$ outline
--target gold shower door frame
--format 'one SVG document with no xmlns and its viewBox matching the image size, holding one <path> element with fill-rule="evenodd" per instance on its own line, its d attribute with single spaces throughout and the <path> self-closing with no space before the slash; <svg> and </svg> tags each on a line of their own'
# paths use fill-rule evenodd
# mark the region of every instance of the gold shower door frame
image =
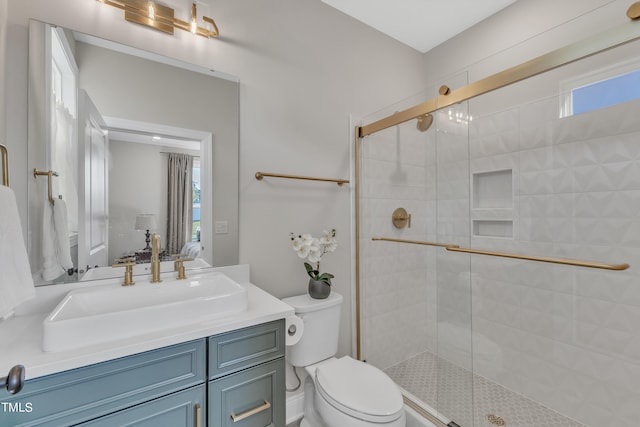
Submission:
<svg viewBox="0 0 640 427">
<path fill-rule="evenodd" d="M 364 137 L 450 106 L 479 96 L 577 61 L 640 39 L 640 21 L 635 17 L 630 21 L 593 36 L 540 56 L 516 66 L 507 69 L 458 89 L 451 90 L 445 86 L 441 87 L 437 97 L 369 124 L 355 127 L 354 167 L 355 181 L 354 195 L 356 224 L 355 229 L 355 261 L 356 335 L 357 360 L 362 360 L 360 264 L 360 145 Z M 439 422 L 414 404 L 410 405 L 423 415 L 435 422 Z M 633 4 L 628 10 L 640 5 L 639 1 Z M 412 402 L 405 397 L 405 402 L 411 404 Z"/>
</svg>

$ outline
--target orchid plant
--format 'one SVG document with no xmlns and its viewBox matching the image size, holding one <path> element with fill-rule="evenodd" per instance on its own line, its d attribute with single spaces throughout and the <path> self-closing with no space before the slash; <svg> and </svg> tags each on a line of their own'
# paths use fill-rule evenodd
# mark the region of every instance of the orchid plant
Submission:
<svg viewBox="0 0 640 427">
<path fill-rule="evenodd" d="M 320 273 L 320 262 L 324 254 L 335 251 L 337 247 L 336 232 L 335 228 L 328 231 L 324 231 L 321 237 L 314 237 L 309 234 L 295 235 L 294 233 L 290 233 L 293 249 L 297 253 L 299 257 L 308 260 L 304 264 L 308 274 L 312 279 L 324 282 L 331 286 L 331 280 L 335 276 L 329 273 Z M 310 264 L 315 263 L 315 268 Z"/>
</svg>

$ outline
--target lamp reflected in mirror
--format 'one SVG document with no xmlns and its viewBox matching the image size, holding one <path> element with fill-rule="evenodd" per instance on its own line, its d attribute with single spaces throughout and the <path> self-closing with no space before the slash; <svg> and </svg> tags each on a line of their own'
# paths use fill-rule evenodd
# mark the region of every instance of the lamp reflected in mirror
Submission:
<svg viewBox="0 0 640 427">
<path fill-rule="evenodd" d="M 157 227 L 156 218 L 155 214 L 148 214 L 145 213 L 137 215 L 135 225 L 135 230 L 146 231 L 145 234 L 146 240 L 145 238 L 146 246 L 142 249 L 146 251 L 151 251 L 150 242 L 150 230 L 155 230 Z"/>
</svg>

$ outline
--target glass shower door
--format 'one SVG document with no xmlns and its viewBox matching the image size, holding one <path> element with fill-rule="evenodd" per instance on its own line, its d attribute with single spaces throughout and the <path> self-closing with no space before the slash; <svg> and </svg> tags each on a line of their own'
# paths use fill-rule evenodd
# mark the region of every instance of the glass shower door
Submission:
<svg viewBox="0 0 640 427">
<path fill-rule="evenodd" d="M 473 427 L 473 352 L 472 329 L 471 262 L 469 254 L 452 252 L 439 247 L 435 254 L 436 312 L 436 325 L 435 390 L 436 410 L 446 422 L 463 427 Z M 434 113 L 437 127 L 435 144 L 436 174 L 434 178 L 436 193 L 436 242 L 468 248 L 470 241 L 470 186 L 469 163 L 470 156 L 469 139 L 469 128 L 471 120 L 468 109 L 468 101 L 441 109 Z M 447 82 L 448 86 L 455 88 L 467 85 L 467 75 L 463 74 Z"/>
</svg>

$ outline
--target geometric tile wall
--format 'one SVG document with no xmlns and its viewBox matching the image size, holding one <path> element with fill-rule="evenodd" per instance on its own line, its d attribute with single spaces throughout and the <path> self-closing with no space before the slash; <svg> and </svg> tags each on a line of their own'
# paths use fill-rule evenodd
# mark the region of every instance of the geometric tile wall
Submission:
<svg viewBox="0 0 640 427">
<path fill-rule="evenodd" d="M 590 427 L 614 426 L 635 427 L 640 425 L 640 185 L 640 102 L 633 101 L 593 112 L 562 118 L 558 117 L 559 100 L 555 97 L 469 120 L 466 103 L 438 113 L 432 129 L 421 134 L 412 121 L 367 137 L 361 147 L 361 261 L 363 354 L 369 362 L 386 369 L 427 351 Z M 448 252 L 444 249 L 371 241 L 372 236 L 446 242 L 484 249 L 616 263 L 628 262 L 632 267 L 622 273 Z M 474 180 L 497 171 L 509 171 L 511 193 L 504 204 L 477 203 Z M 411 229 L 396 230 L 391 223 L 391 211 L 402 206 L 413 216 Z M 507 238 L 482 234 L 476 226 L 504 228 Z"/>
</svg>

